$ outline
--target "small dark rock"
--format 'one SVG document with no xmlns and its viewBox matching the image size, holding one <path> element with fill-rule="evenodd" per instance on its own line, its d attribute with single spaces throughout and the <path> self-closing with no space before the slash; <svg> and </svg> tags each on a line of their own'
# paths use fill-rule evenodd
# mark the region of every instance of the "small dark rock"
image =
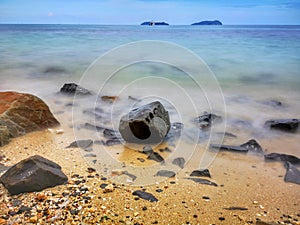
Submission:
<svg viewBox="0 0 300 225">
<path fill-rule="evenodd" d="M 147 207 L 145 206 L 143 207 L 142 208 L 143 211 L 147 210 Z"/>
<path fill-rule="evenodd" d="M 225 217 L 219 217 L 220 222 L 221 221 L 224 221 L 225 219 Z"/>
<path fill-rule="evenodd" d="M 219 186 L 215 183 L 206 179 L 198 178 L 185 178 L 191 180 L 192 180 L 197 183 L 209 185 L 218 187 L 216 186 Z"/>
<path fill-rule="evenodd" d="M 167 170 L 159 170 L 156 174 L 156 176 L 169 177 L 173 177 L 177 174 L 175 172 Z"/>
<path fill-rule="evenodd" d="M 105 183 L 101 183 L 103 184 L 100 184 L 100 188 L 103 189 L 105 189 L 106 185 L 107 186 L 109 185 Z"/>
<path fill-rule="evenodd" d="M 103 134 L 105 138 L 114 139 L 118 138 L 118 132 L 112 129 L 105 128 L 103 131 Z"/>
<path fill-rule="evenodd" d="M 144 161 L 145 163 L 145 159 L 139 157 L 136 159 L 143 163 Z"/>
<path fill-rule="evenodd" d="M 275 120 L 269 120 L 265 122 L 265 127 L 267 127 L 271 129 L 274 129 L 287 132 L 297 132 L 299 126 L 300 120 L 300 119 L 279 119 Z"/>
<path fill-rule="evenodd" d="M 90 153 L 89 154 L 85 154 L 84 157 L 96 157 L 98 155 Z"/>
<path fill-rule="evenodd" d="M 199 116 L 194 119 L 193 120 L 193 121 L 199 128 L 204 129 L 210 128 L 213 123 L 218 123 L 222 122 L 222 117 L 215 114 L 205 112 L 204 115 Z"/>
<path fill-rule="evenodd" d="M 249 209 L 244 207 L 239 207 L 234 206 L 227 208 L 223 208 L 226 210 L 239 210 L 244 211 Z"/>
<path fill-rule="evenodd" d="M 258 154 L 264 154 L 264 151 L 260 145 L 256 140 L 252 139 L 247 142 L 239 146 L 244 147 L 247 149 L 248 149 L 248 151 Z"/>
<path fill-rule="evenodd" d="M 271 154 L 264 155 L 265 160 L 268 161 L 276 161 L 289 162 L 293 164 L 300 164 L 300 159 L 298 157 L 291 155 L 275 153 L 269 153 Z"/>
<path fill-rule="evenodd" d="M 219 149 L 221 151 L 231 151 L 242 152 L 247 153 L 248 151 L 249 150 L 245 147 L 238 146 L 224 145 L 211 144 L 210 147 L 215 149 Z"/>
<path fill-rule="evenodd" d="M 210 198 L 211 197 L 205 196 L 203 196 L 202 199 L 209 200 Z"/>
<path fill-rule="evenodd" d="M 91 95 L 91 92 L 84 88 L 74 83 L 65 83 L 61 89 L 60 88 L 60 93 L 70 95 Z"/>
<path fill-rule="evenodd" d="M 91 173 L 96 172 L 96 169 L 92 168 L 93 167 L 88 167 L 87 170 L 88 173 Z"/>
<path fill-rule="evenodd" d="M 33 208 L 26 206 L 22 205 L 19 209 L 17 213 L 17 214 L 21 214 L 25 212 L 29 211 Z"/>
<path fill-rule="evenodd" d="M 137 196 L 143 199 L 147 200 L 151 202 L 157 202 L 158 200 L 157 198 L 150 193 L 139 190 L 137 190 L 132 193 L 132 194 Z"/>
<path fill-rule="evenodd" d="M 161 189 L 156 189 L 156 192 L 160 193 L 164 191 Z"/>
<path fill-rule="evenodd" d="M 211 178 L 211 177 L 210 173 L 208 169 L 205 169 L 201 170 L 197 170 L 191 171 L 193 172 L 189 175 L 192 176 L 203 177 L 207 177 Z"/>
<path fill-rule="evenodd" d="M 170 148 L 166 147 L 163 149 L 159 149 L 160 152 L 172 152 Z"/>
<path fill-rule="evenodd" d="M 0 178 L 0 182 L 8 189 L 9 193 L 13 195 L 27 192 L 40 191 L 44 189 L 49 187 L 53 187 L 64 183 L 68 180 L 67 176 L 61 171 L 61 167 L 57 164 L 47 159 L 37 155 L 35 155 L 19 162 L 6 171 Z"/>
<path fill-rule="evenodd" d="M 147 159 L 156 161 L 157 162 L 164 162 L 164 159 L 160 154 L 156 152 L 153 152 L 149 154 L 147 158 Z"/>
<path fill-rule="evenodd" d="M 185 163 L 185 159 L 182 157 L 177 157 L 179 158 L 175 158 L 172 162 L 172 164 L 179 166 L 180 168 L 184 168 Z"/>
<path fill-rule="evenodd" d="M 80 148 L 85 149 L 89 147 L 93 144 L 93 140 L 89 139 L 85 140 L 77 140 L 73 142 L 68 146 L 65 148 Z"/>
</svg>

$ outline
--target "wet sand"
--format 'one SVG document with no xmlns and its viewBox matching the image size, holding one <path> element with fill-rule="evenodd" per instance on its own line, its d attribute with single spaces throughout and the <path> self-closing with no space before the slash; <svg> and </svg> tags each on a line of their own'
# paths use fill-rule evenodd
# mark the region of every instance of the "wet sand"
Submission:
<svg viewBox="0 0 300 225">
<path fill-rule="evenodd" d="M 266 163 L 260 157 L 221 151 L 209 168 L 213 181 L 217 183 L 218 187 L 199 184 L 184 178 L 198 166 L 193 164 L 193 160 L 174 178 L 170 178 L 158 184 L 142 187 L 134 187 L 127 185 L 115 184 L 112 192 L 104 193 L 101 184 L 108 184 L 112 182 L 104 179 L 102 174 L 89 173 L 87 169 L 90 165 L 82 157 L 79 148 L 65 149 L 74 139 L 66 134 L 54 134 L 46 130 L 32 133 L 14 139 L 7 145 L 0 149 L 0 154 L 6 157 L 4 164 L 9 166 L 32 155 L 39 154 L 61 165 L 62 169 L 69 178 L 68 184 L 45 190 L 39 193 L 29 193 L 16 196 L 10 196 L 2 185 L 0 186 L 1 194 L 0 218 L 10 221 L 6 224 L 29 224 L 30 220 L 34 224 L 136 224 L 255 224 L 258 219 L 269 222 L 273 221 L 283 224 L 300 224 L 300 186 L 292 183 L 286 183 L 282 180 L 286 170 L 281 163 Z M 10 206 L 14 199 L 21 199 L 23 205 L 32 207 L 31 216 L 26 217 L 26 213 L 11 216 L 7 216 L 8 211 L 18 211 L 19 206 Z M 149 202 L 132 195 L 132 191 L 143 189 L 157 197 L 159 202 Z M 279 140 L 265 140 L 262 144 L 264 148 L 276 151 L 281 150 L 278 146 Z M 228 210 L 224 208 L 239 207 L 247 208 L 247 210 Z M 73 196 L 69 193 L 75 193 L 78 189 L 80 194 Z M 88 187 L 87 191 L 80 191 L 83 187 Z M 37 200 L 41 193 L 46 195 Z M 77 180 L 86 181 L 78 184 Z M 91 199 L 82 197 L 88 195 Z M 162 192 L 156 192 L 159 188 Z M 57 202 L 63 198 L 63 202 Z M 79 177 L 73 176 L 78 173 Z"/>
</svg>

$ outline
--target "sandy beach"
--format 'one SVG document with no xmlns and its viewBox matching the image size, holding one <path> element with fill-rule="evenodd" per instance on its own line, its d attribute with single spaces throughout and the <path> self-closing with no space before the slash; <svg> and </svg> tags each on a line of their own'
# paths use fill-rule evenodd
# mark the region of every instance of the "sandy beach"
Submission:
<svg viewBox="0 0 300 225">
<path fill-rule="evenodd" d="M 87 170 L 91 166 L 86 162 L 77 148 L 64 149 L 72 140 L 66 134 L 53 134 L 47 130 L 28 134 L 22 137 L 12 139 L 11 143 L 1 148 L 0 153 L 6 157 L 1 163 L 10 166 L 27 157 L 38 154 L 56 162 L 62 166 L 62 170 L 69 178 L 68 184 L 48 189 L 38 193 L 28 193 L 15 196 L 10 196 L 1 184 L 1 205 L 0 218 L 6 218 L 9 211 L 17 211 L 21 204 L 32 208 L 30 215 L 22 214 L 17 214 L 9 217 L 7 224 L 64 224 L 254 224 L 259 220 L 284 224 L 299 224 L 300 186 L 292 183 L 284 183 L 283 178 L 286 169 L 279 162 L 265 163 L 261 158 L 228 152 L 219 153 L 209 169 L 213 180 L 217 183 L 218 187 L 199 184 L 185 178 L 190 172 L 194 165 L 190 163 L 174 178 L 170 178 L 158 184 L 142 187 L 132 187 L 128 185 L 114 184 L 112 190 L 106 191 L 99 186 L 103 184 L 111 184 L 111 181 L 105 179 L 102 174 Z M 159 202 L 149 202 L 132 195 L 133 190 L 146 190 L 158 198 Z M 279 145 L 274 141 L 262 143 L 268 149 Z M 22 202 L 14 207 L 13 202 L 18 198 Z M 245 210 L 231 210 L 230 207 L 241 207 Z"/>
</svg>

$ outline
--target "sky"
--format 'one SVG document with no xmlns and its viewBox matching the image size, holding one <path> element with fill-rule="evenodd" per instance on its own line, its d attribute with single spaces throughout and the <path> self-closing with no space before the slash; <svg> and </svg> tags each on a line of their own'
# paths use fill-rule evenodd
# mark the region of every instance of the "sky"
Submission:
<svg viewBox="0 0 300 225">
<path fill-rule="evenodd" d="M 224 24 L 232 25 L 233 24 L 287 24 L 300 25 L 300 0 L 199 0 L 25 0 L 0 0 L 0 23 L 16 23 L 65 24 L 139 24 L 144 21 L 164 21 L 174 25 L 180 25 L 189 24 L 204 20 L 213 20 L 218 19 Z"/>
</svg>

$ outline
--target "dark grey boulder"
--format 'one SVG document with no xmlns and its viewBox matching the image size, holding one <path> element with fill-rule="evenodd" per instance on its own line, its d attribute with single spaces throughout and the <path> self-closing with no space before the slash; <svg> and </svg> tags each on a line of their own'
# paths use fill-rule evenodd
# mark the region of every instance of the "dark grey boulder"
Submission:
<svg viewBox="0 0 300 225">
<path fill-rule="evenodd" d="M 91 95 L 92 93 L 88 90 L 74 83 L 65 83 L 61 89 L 60 89 L 59 93 L 65 94 L 68 95 L 84 95 L 82 96 L 87 95 Z"/>
<path fill-rule="evenodd" d="M 244 147 L 247 149 L 249 149 L 247 150 L 253 153 L 260 154 L 262 154 L 260 155 L 264 154 L 264 151 L 260 145 L 256 140 L 252 139 L 247 142 L 239 146 Z"/>
<path fill-rule="evenodd" d="M 300 159 L 297 157 L 292 155 L 276 153 L 269 153 L 271 154 L 264 155 L 265 161 L 276 161 L 289 162 L 293 164 L 300 164 Z"/>
<path fill-rule="evenodd" d="M 121 118 L 119 126 L 119 131 L 124 140 L 130 143 L 137 143 L 142 144 L 157 143 L 161 142 L 166 136 L 169 131 L 171 126 L 168 112 L 159 101 L 155 101 L 146 105 L 136 108 L 132 110 Z"/>
<path fill-rule="evenodd" d="M 265 127 L 272 129 L 274 129 L 286 132 L 297 132 L 299 127 L 300 121 L 300 119 L 278 119 L 276 120 L 269 120 L 265 122 Z"/>
<path fill-rule="evenodd" d="M 295 166 L 289 162 L 286 162 L 286 165 L 285 165 L 287 169 L 287 171 L 285 175 L 284 180 L 286 182 L 290 182 L 298 184 L 300 184 L 300 170 Z"/>
<path fill-rule="evenodd" d="M 19 162 L 6 171 L 0 178 L 0 182 L 8 189 L 9 193 L 13 195 L 21 193 L 29 192 L 40 191 L 46 188 L 52 187 L 63 184 L 68 180 L 67 176 L 61 171 L 61 167 L 57 164 L 49 160 L 38 155 L 35 155 Z"/>
</svg>

